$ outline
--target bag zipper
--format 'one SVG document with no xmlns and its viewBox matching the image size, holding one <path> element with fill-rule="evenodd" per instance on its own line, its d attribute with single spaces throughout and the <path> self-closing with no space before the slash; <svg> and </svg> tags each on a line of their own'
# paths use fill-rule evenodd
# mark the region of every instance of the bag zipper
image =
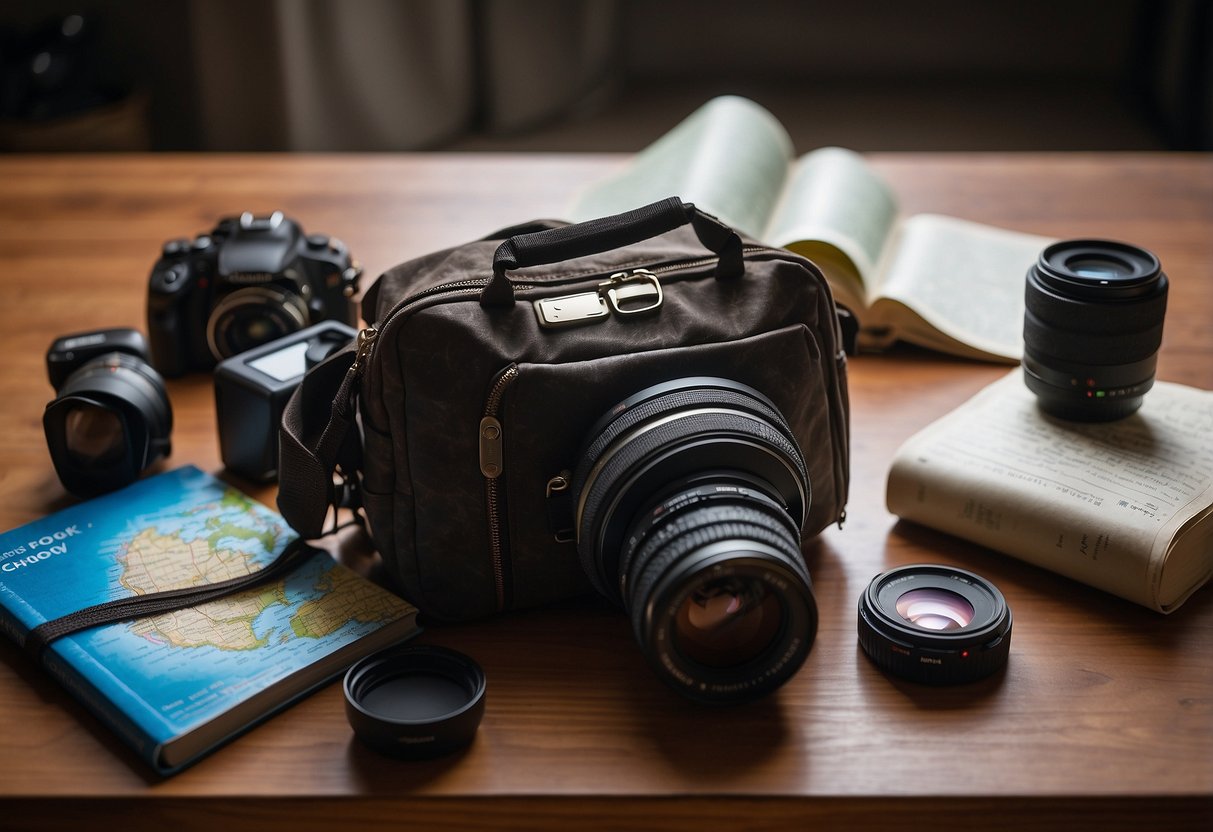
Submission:
<svg viewBox="0 0 1213 832">
<path fill-rule="evenodd" d="M 347 373 L 352 398 L 355 390 L 354 384 L 363 374 L 368 363 L 372 360 L 378 337 L 394 320 L 412 306 L 441 294 L 454 293 L 470 293 L 482 291 L 491 280 L 491 276 L 441 283 L 403 298 L 394 305 L 381 322 L 370 324 L 359 332 L 356 343 L 359 353 Z M 600 272 L 592 275 L 578 274 L 562 278 L 558 276 L 532 284 L 514 283 L 515 291 L 536 288 L 540 286 L 553 286 L 585 281 L 600 282 L 610 272 Z M 718 261 L 718 257 L 711 256 L 673 262 L 648 268 L 652 274 L 662 274 L 709 265 Z M 781 251 L 760 246 L 744 246 L 743 254 L 773 251 L 777 253 Z"/>
<path fill-rule="evenodd" d="M 485 479 L 487 517 L 489 526 L 490 560 L 494 581 L 498 612 L 509 607 L 510 599 L 507 591 L 509 562 L 508 526 L 504 521 L 505 495 L 500 479 L 504 471 L 504 429 L 498 417 L 502 401 L 509 386 L 518 378 L 519 372 L 516 364 L 510 364 L 500 373 L 490 389 L 480 424 L 479 442 L 481 471 Z"/>
</svg>

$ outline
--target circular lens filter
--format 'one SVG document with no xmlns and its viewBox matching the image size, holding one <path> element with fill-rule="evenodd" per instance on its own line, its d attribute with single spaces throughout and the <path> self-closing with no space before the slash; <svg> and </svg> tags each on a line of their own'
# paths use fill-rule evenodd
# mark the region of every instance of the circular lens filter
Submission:
<svg viewBox="0 0 1213 832">
<path fill-rule="evenodd" d="M 484 712 L 486 681 L 482 668 L 468 656 L 449 649 L 432 646 L 411 646 L 391 649 L 367 657 L 350 668 L 344 680 L 347 717 L 357 737 L 368 746 L 384 754 L 411 759 L 433 758 L 459 750 L 473 740 Z"/>
<path fill-rule="evenodd" d="M 998 588 L 974 573 L 950 566 L 918 564 L 897 568 L 874 577 L 859 600 L 858 641 L 869 657 L 882 670 L 913 681 L 939 685 L 964 683 L 988 676 L 1004 666 L 1008 656 L 1012 623 L 1011 612 Z"/>
</svg>

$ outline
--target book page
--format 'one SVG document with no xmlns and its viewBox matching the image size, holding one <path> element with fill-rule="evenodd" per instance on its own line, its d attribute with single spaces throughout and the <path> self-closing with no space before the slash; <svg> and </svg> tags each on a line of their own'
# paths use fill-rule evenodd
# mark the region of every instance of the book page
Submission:
<svg viewBox="0 0 1213 832">
<path fill-rule="evenodd" d="M 815 260 L 828 260 L 830 256 L 814 251 L 823 245 L 835 248 L 851 261 L 861 283 L 866 287 L 866 300 L 871 301 L 875 266 L 880 259 L 897 215 L 896 199 L 886 184 L 872 171 L 859 154 L 839 147 L 827 147 L 808 153 L 796 162 L 783 196 L 772 219 L 766 237 L 773 245 L 786 247 Z"/>
<path fill-rule="evenodd" d="M 765 109 L 743 97 L 729 96 L 714 98 L 637 155 L 616 175 L 589 187 L 579 195 L 569 213 L 574 222 L 620 213 L 672 196 L 678 196 L 751 237 L 761 238 L 787 175 L 793 152 L 791 141 L 782 125 Z"/>
<path fill-rule="evenodd" d="M 914 310 L 923 320 L 949 337 L 1006 360 L 1018 360 L 1022 355 L 1025 274 L 1052 239 L 937 215 L 921 214 L 904 220 L 895 233 L 884 262 L 880 263 L 880 296 L 897 301 Z"/>
<path fill-rule="evenodd" d="M 971 540 L 1165 613 L 1172 611 L 1213 574 L 1213 548 L 1210 544 L 1210 507 L 1213 503 L 1213 392 L 1158 381 L 1146 395 L 1140 411 L 1119 421 L 1100 423 L 1067 422 L 1043 414 L 1017 369 L 906 442 L 896 455 L 888 481 L 888 508 L 897 515 Z"/>
</svg>

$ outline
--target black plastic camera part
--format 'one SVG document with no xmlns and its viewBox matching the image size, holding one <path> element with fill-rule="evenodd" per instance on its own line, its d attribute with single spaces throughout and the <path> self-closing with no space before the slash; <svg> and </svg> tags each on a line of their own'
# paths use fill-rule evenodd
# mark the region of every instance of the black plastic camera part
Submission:
<svg viewBox="0 0 1213 832">
<path fill-rule="evenodd" d="M 220 363 L 214 371 L 215 402 L 221 457 L 227 468 L 253 481 L 265 482 L 276 478 L 278 463 L 278 434 L 285 405 L 309 368 L 352 340 L 357 334 L 352 328 L 336 321 L 325 321 L 272 342 L 241 353 Z"/>
<path fill-rule="evenodd" d="M 407 759 L 428 759 L 456 752 L 473 742 L 485 710 L 486 678 L 481 666 L 463 653 L 436 646 L 420 645 L 391 648 L 363 659 L 350 668 L 343 680 L 347 718 L 358 739 L 371 748 L 386 755 Z"/>
<path fill-rule="evenodd" d="M 859 644 L 872 661 L 882 670 L 908 680 L 933 685 L 965 684 L 991 675 L 1004 666 L 1008 658 L 1012 625 L 1011 611 L 1000 591 L 989 581 L 969 571 L 946 565 L 915 564 L 896 568 L 874 577 L 859 600 L 858 625 Z"/>
<path fill-rule="evenodd" d="M 89 497 L 133 483 L 142 472 L 171 451 L 172 409 L 163 380 L 148 363 L 144 338 L 134 329 L 118 328 L 75 334 L 56 339 L 46 355 L 48 377 L 57 394 L 44 410 L 43 423 L 49 450 L 57 474 L 66 489 L 76 496 Z"/>
<path fill-rule="evenodd" d="M 1037 395 L 1040 407 L 1052 416 L 1079 421 L 1111 421 L 1135 413 L 1154 382 L 1157 354 L 1161 341 L 1169 284 L 1156 256 L 1144 249 L 1117 241 L 1079 239 L 1057 242 L 1045 248 L 1026 278 L 1023 369 L 1026 386 Z"/>
<path fill-rule="evenodd" d="M 329 319 L 353 326 L 357 318 L 353 300 L 362 270 L 341 240 L 320 234 L 306 234 L 299 223 L 277 211 L 263 217 L 248 213 L 222 219 L 208 234 L 166 242 L 149 278 L 147 306 L 148 330 L 153 364 L 164 375 L 174 377 L 192 370 L 210 370 L 217 362 Z"/>
</svg>

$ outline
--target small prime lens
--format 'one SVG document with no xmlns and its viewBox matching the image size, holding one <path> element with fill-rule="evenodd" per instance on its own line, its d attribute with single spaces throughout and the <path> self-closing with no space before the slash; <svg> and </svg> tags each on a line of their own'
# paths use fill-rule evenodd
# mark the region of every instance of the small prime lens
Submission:
<svg viewBox="0 0 1213 832">
<path fill-rule="evenodd" d="M 1061 418 L 1083 421 L 1109 421 L 1135 413 L 1154 380 L 1157 352 L 1161 342 L 1169 282 L 1154 254 L 1122 242 L 1098 240 L 1067 240 L 1047 246 L 1027 275 L 1025 294 L 1024 349 L 1023 368 L 1026 385 L 1037 395 L 1042 410 Z"/>
<path fill-rule="evenodd" d="M 610 410 L 591 431 L 574 479 L 578 547 L 585 571 L 599 591 L 629 610 L 638 644 L 659 676 L 688 697 L 713 704 L 753 699 L 780 686 L 798 670 L 809 652 L 816 630 L 817 609 L 799 545 L 811 498 L 804 460 L 789 426 L 773 404 L 754 389 L 723 378 L 687 377 L 646 388 Z"/>
<path fill-rule="evenodd" d="M 957 567 L 923 564 L 900 567 L 876 576 L 866 589 L 859 601 L 858 632 L 860 645 L 874 663 L 884 671 L 917 682 L 939 685 L 963 683 L 986 677 L 1004 666 L 1008 657 L 1012 623 L 1011 612 L 998 588 L 982 577 Z"/>
</svg>

